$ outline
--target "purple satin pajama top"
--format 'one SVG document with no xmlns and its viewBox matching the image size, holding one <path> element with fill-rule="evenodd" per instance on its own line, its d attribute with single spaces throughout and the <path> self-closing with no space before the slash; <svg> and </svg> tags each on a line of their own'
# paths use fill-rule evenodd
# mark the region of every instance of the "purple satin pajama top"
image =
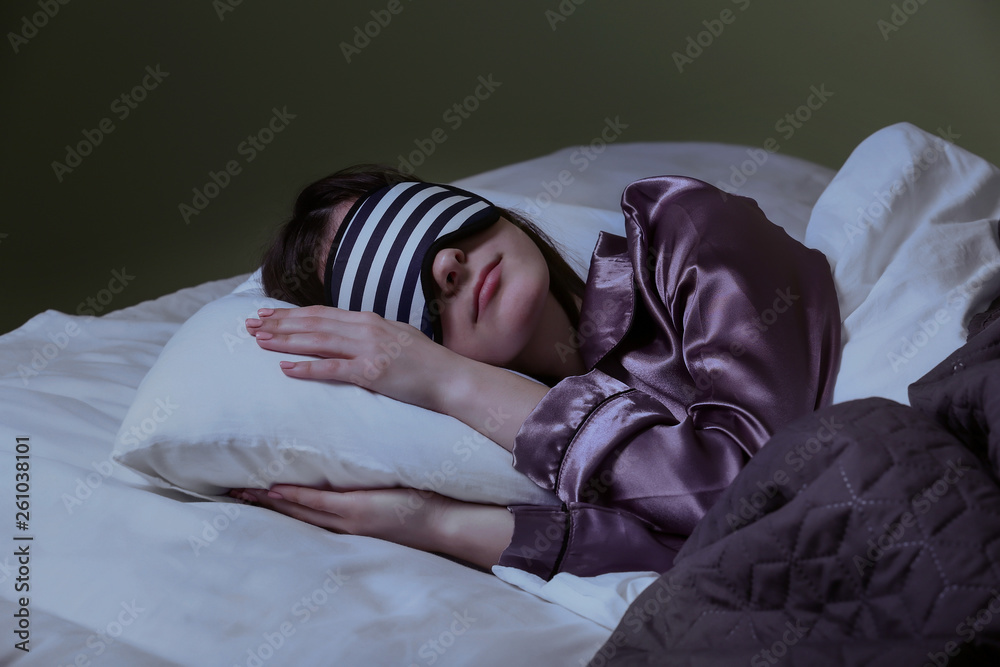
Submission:
<svg viewBox="0 0 1000 667">
<path fill-rule="evenodd" d="M 804 247 L 766 218 L 753 199 L 727 194 L 706 183 L 684 176 L 646 178 L 629 185 L 621 196 L 627 238 L 602 232 L 593 254 L 579 321 L 580 352 L 589 372 L 557 382 L 526 419 L 513 444 L 514 467 L 560 498 L 563 506 L 511 506 L 515 533 L 499 562 L 549 579 L 561 570 L 586 577 L 612 571 L 667 571 L 692 529 L 747 462 L 784 423 L 829 403 L 840 358 L 841 319 L 829 262 L 821 252 Z"/>
</svg>

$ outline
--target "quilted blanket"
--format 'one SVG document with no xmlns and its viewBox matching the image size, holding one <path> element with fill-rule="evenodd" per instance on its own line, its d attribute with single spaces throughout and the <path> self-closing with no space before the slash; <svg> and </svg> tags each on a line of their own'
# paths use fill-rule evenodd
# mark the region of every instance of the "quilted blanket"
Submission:
<svg viewBox="0 0 1000 667">
<path fill-rule="evenodd" d="M 1000 665 L 1000 318 L 979 318 L 986 326 L 969 338 L 966 344 L 909 387 L 910 407 L 882 397 L 838 403 L 793 422 L 781 431 L 755 456 L 698 526 L 675 560 L 675 568 L 661 576 L 634 601 L 607 642 L 591 660 L 590 667 L 648 665 L 932 665 Z"/>
</svg>

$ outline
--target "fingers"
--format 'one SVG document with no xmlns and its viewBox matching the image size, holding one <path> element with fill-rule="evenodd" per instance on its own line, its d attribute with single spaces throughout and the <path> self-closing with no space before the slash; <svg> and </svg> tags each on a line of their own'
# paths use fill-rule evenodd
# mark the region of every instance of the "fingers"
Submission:
<svg viewBox="0 0 1000 667">
<path fill-rule="evenodd" d="M 285 360 L 278 363 L 285 376 L 301 379 L 316 380 L 330 380 L 355 383 L 359 376 L 351 370 L 351 364 L 350 360 L 326 359 L 314 361 L 304 361 L 294 362 Z"/>
<path fill-rule="evenodd" d="M 347 519 L 337 512 L 338 506 L 344 503 L 337 497 L 344 495 L 335 492 L 283 485 L 284 493 L 259 489 L 232 489 L 229 495 L 326 529 L 342 533 L 347 531 Z M 304 501 L 299 502 L 293 499 Z"/>
<path fill-rule="evenodd" d="M 260 318 L 248 318 L 245 323 L 248 332 L 261 340 L 273 335 L 315 332 L 337 332 L 349 337 L 357 337 L 357 330 L 359 324 L 355 318 L 299 315 L 295 317 L 277 317 L 271 316 Z"/>
<path fill-rule="evenodd" d="M 247 328 L 252 334 L 256 331 L 285 332 L 326 329 L 331 330 L 342 324 L 376 324 L 381 318 L 374 313 L 354 311 L 318 305 L 298 308 L 262 308 L 257 311 L 257 318 L 247 318 Z"/>
<path fill-rule="evenodd" d="M 348 513 L 351 506 L 351 497 L 349 492 L 339 492 L 285 484 L 277 484 L 272 487 L 268 495 L 273 499 L 275 494 L 281 499 L 309 507 L 318 510 L 342 516 Z"/>
<path fill-rule="evenodd" d="M 255 337 L 259 347 L 269 350 L 301 355 L 308 355 L 326 358 L 334 358 L 347 359 L 362 355 L 366 342 L 363 338 L 347 335 L 342 331 L 326 331 L 309 330 L 305 331 L 279 333 L 263 332 L 257 333 Z"/>
<path fill-rule="evenodd" d="M 311 306 L 294 309 L 259 309 L 260 318 L 249 318 L 246 322 L 247 330 L 254 336 L 259 347 L 266 350 L 319 358 L 314 360 L 281 360 L 280 367 L 286 376 L 303 379 L 330 380 L 352 383 L 412 403 L 406 392 L 412 393 L 413 364 L 419 372 L 427 359 L 419 354 L 409 366 L 396 364 L 390 373 L 382 360 L 395 359 L 413 342 L 427 337 L 409 324 L 388 320 L 372 312 L 356 312 L 321 306 Z M 404 395 L 390 393 L 401 389 Z"/>
<path fill-rule="evenodd" d="M 337 323 L 323 318 L 297 318 L 280 324 L 268 322 L 256 327 L 252 325 L 253 320 L 247 320 L 247 330 L 254 336 L 260 348 L 281 352 L 330 358 L 352 358 L 362 354 L 366 342 L 366 332 L 357 326 L 344 322 Z M 367 338 L 372 338 L 370 331 Z"/>
<path fill-rule="evenodd" d="M 374 313 L 349 311 L 321 306 L 312 306 L 296 309 L 259 309 L 260 318 L 247 318 L 246 323 L 247 331 L 254 336 L 260 347 L 276 351 L 335 358 L 352 358 L 363 354 L 363 346 L 370 346 L 372 342 L 390 337 L 394 339 L 400 337 L 399 327 L 408 325 L 388 321 Z"/>
<path fill-rule="evenodd" d="M 286 500 L 271 499 L 264 495 L 259 504 L 272 510 L 288 516 L 317 526 L 325 529 L 340 533 L 346 532 L 343 523 L 343 518 L 339 516 L 294 503 Z"/>
<path fill-rule="evenodd" d="M 278 502 L 295 504 L 319 511 L 335 515 L 342 516 L 349 512 L 352 504 L 349 492 L 342 492 L 285 484 L 273 485 L 270 490 L 253 488 L 237 489 L 231 489 L 229 495 L 249 502 L 274 503 Z"/>
<path fill-rule="evenodd" d="M 258 309 L 257 314 L 259 318 L 271 318 L 276 319 L 319 316 L 322 317 L 336 317 L 338 312 L 342 313 L 349 312 L 337 308 L 318 305 L 290 308 L 264 308 Z"/>
</svg>

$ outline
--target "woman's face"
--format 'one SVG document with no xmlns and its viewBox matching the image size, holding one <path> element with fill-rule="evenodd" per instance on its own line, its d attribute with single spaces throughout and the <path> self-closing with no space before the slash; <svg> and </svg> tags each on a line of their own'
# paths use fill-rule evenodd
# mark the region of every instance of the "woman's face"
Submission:
<svg viewBox="0 0 1000 667">
<path fill-rule="evenodd" d="M 466 357 L 501 366 L 507 365 L 529 344 L 541 321 L 549 290 L 549 271 L 541 252 L 526 233 L 503 217 L 485 230 L 462 239 L 438 251 L 432 262 L 433 300 L 427 305 L 440 313 L 444 346 Z"/>
<path fill-rule="evenodd" d="M 523 231 L 502 216 L 498 221 L 485 230 L 464 238 L 437 252 L 432 264 L 433 296 L 428 306 L 440 314 L 444 346 L 466 357 L 499 366 L 506 366 L 528 345 L 539 326 L 544 309 L 548 306 L 549 278 L 548 268 L 539 249 Z M 332 212 L 330 228 L 320 250 L 320 257 L 326 257 L 336 231 L 353 204 L 352 200 L 340 203 Z"/>
</svg>

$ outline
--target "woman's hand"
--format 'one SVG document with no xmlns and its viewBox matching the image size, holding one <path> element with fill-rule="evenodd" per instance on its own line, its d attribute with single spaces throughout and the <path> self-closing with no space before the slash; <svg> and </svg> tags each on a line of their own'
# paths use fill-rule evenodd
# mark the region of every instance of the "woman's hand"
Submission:
<svg viewBox="0 0 1000 667">
<path fill-rule="evenodd" d="M 285 375 L 298 378 L 349 382 L 395 399 L 457 418 L 509 451 L 522 424 L 548 390 L 545 385 L 482 362 L 467 358 L 434 342 L 411 325 L 386 319 L 372 312 L 358 312 L 322 306 L 287 309 L 259 309 L 257 318 L 247 319 L 246 327 L 262 349 L 322 357 L 311 361 L 281 361 Z"/>
<path fill-rule="evenodd" d="M 314 361 L 282 361 L 280 365 L 286 375 L 298 378 L 349 382 L 395 399 L 433 410 L 442 411 L 439 388 L 448 380 L 448 370 L 466 359 L 436 343 L 409 324 L 388 320 L 372 312 L 358 312 L 323 306 L 310 306 L 290 309 L 262 309 L 258 311 L 259 318 L 248 319 L 245 326 L 261 348 L 288 353 L 322 357 Z"/>
<path fill-rule="evenodd" d="M 454 501 L 433 492 L 402 488 L 346 491 L 335 491 L 281 484 L 268 489 L 234 489 L 229 492 L 231 496 L 262 505 L 278 512 L 334 532 L 373 537 L 424 550 L 432 550 L 436 545 L 436 531 L 447 505 Z"/>
<path fill-rule="evenodd" d="M 269 489 L 231 489 L 229 495 L 273 510 L 335 532 L 379 538 L 426 551 L 449 554 L 487 568 L 498 562 L 500 555 L 510 542 L 513 532 L 513 518 L 505 508 L 458 501 L 430 491 L 403 488 L 347 491 L 341 492 L 282 484 Z"/>
</svg>

